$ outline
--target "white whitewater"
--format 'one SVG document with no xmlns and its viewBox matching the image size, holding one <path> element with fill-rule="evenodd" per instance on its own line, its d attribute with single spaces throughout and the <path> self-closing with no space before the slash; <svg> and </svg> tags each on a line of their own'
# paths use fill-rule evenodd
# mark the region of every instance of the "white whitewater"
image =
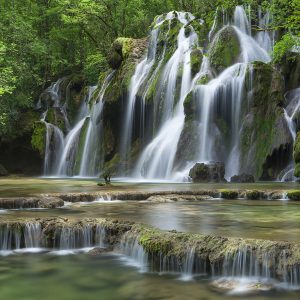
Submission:
<svg viewBox="0 0 300 300">
<path fill-rule="evenodd" d="M 193 46 L 197 45 L 197 36 L 193 30 L 187 38 L 184 33 L 184 27 L 182 27 L 179 33 L 177 41 L 178 45 L 176 50 L 166 65 L 163 72 L 161 85 L 165 88 L 164 110 L 163 111 L 161 128 L 158 132 L 156 136 L 152 141 L 145 149 L 141 155 L 135 169 L 134 174 L 135 177 L 163 179 L 170 178 L 173 168 L 177 148 L 177 144 L 184 124 L 184 117 L 183 101 L 190 90 L 192 83 L 190 63 L 190 53 Z M 176 104 L 175 94 L 177 74 L 181 63 L 183 66 L 181 86 L 178 104 Z M 183 25 L 187 24 L 188 20 L 186 14 L 178 13 L 178 18 Z"/>
<path fill-rule="evenodd" d="M 225 154 L 226 170 L 226 178 L 228 179 L 234 175 L 239 174 L 240 164 L 240 152 L 239 147 L 241 123 L 242 119 L 241 112 L 242 103 L 247 97 L 244 91 L 246 73 L 251 71 L 251 62 L 257 61 L 268 62 L 271 60 L 269 54 L 251 37 L 251 23 L 244 10 L 240 5 L 235 8 L 234 21 L 233 27 L 238 37 L 240 43 L 241 51 L 239 62 L 226 69 L 217 77 L 205 85 L 197 85 L 194 90 L 194 95 L 198 102 L 200 114 L 199 118 L 200 122 L 199 136 L 200 140 L 199 150 L 195 161 L 188 164 L 185 170 L 180 174 L 186 179 L 189 170 L 195 162 L 204 162 L 205 163 L 222 159 L 214 150 L 214 146 L 217 140 L 220 139 L 220 132 L 215 124 L 214 114 L 218 107 L 221 111 L 222 116 L 224 120 L 230 120 L 230 143 L 229 152 Z M 214 39 L 217 39 L 221 31 L 215 35 Z"/>
<path fill-rule="evenodd" d="M 124 125 L 122 136 L 121 149 L 121 154 L 124 160 L 129 153 L 131 145 L 132 137 L 133 125 L 134 127 L 133 121 L 135 106 L 139 89 L 149 74 L 150 71 L 155 62 L 156 55 L 157 41 L 159 27 L 155 27 L 151 33 L 150 43 L 148 48 L 148 52 L 146 56 L 137 66 L 134 74 L 131 80 L 129 91 L 128 100 L 126 105 L 126 109 Z M 157 20 L 159 23 L 160 19 Z"/>
<path fill-rule="evenodd" d="M 61 177 L 78 175 L 82 177 L 88 176 L 90 177 L 95 176 L 99 173 L 101 166 L 100 147 L 101 149 L 101 136 L 102 124 L 101 119 L 104 102 L 103 98 L 106 90 L 115 72 L 111 72 L 105 79 L 103 84 L 97 95 L 93 95 L 96 91 L 97 86 L 92 86 L 88 87 L 88 91 L 77 115 L 77 121 L 71 130 L 68 120 L 66 110 L 68 99 L 62 104 L 61 89 L 61 84 L 65 78 L 60 79 L 49 87 L 43 94 L 48 93 L 52 100 L 51 107 L 59 108 L 65 118 L 66 129 L 69 130 L 65 136 L 60 128 L 53 124 L 47 123 L 45 120 L 47 112 L 43 113 L 42 120 L 47 128 L 44 163 L 44 176 L 52 176 Z M 82 153 L 78 152 L 80 147 L 79 142 L 82 137 L 83 134 L 84 142 L 82 149 Z M 78 164 L 78 159 L 80 165 L 75 171 L 75 163 Z M 40 100 L 37 107 L 41 107 L 41 102 Z"/>
</svg>

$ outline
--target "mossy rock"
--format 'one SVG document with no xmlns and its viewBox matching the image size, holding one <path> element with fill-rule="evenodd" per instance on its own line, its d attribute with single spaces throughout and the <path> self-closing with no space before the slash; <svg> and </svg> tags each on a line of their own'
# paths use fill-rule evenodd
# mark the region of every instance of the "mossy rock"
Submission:
<svg viewBox="0 0 300 300">
<path fill-rule="evenodd" d="M 296 163 L 300 163 L 300 132 L 298 132 L 296 138 L 294 146 L 294 151 L 293 153 L 294 159 Z"/>
<path fill-rule="evenodd" d="M 60 108 L 52 107 L 48 109 L 46 117 L 45 116 L 45 121 L 48 123 L 50 123 L 57 126 L 59 128 L 64 132 L 66 131 L 66 127 L 65 120 Z"/>
<path fill-rule="evenodd" d="M 294 176 L 299 178 L 300 176 L 300 163 L 296 163 L 294 172 Z"/>
<path fill-rule="evenodd" d="M 202 75 L 197 79 L 196 84 L 197 85 L 204 85 L 206 84 L 212 79 L 210 75 L 208 74 L 204 74 Z"/>
<path fill-rule="evenodd" d="M 196 102 L 194 98 L 194 93 L 192 90 L 186 97 L 184 101 L 184 112 L 186 116 L 186 117 L 190 118 L 190 119 L 194 117 L 197 111 L 197 107 Z"/>
<path fill-rule="evenodd" d="M 252 200 L 257 200 L 261 198 L 261 196 L 263 193 L 257 190 L 247 190 L 245 193 L 246 198 Z"/>
<path fill-rule="evenodd" d="M 113 43 L 111 49 L 110 55 L 108 59 L 108 62 L 112 69 L 118 69 L 121 65 L 123 61 L 123 60 L 127 58 L 134 45 L 133 40 L 134 39 L 130 38 L 118 37 Z"/>
<path fill-rule="evenodd" d="M 103 174 L 105 173 L 109 174 L 114 175 L 117 173 L 119 166 L 121 158 L 119 153 L 116 153 L 112 159 L 110 161 L 106 162 L 105 161 L 104 167 L 102 172 Z"/>
<path fill-rule="evenodd" d="M 235 190 L 230 190 L 222 189 L 224 190 L 220 190 L 221 196 L 221 198 L 228 199 L 237 199 L 238 197 L 238 192 Z"/>
<path fill-rule="evenodd" d="M 46 144 L 46 137 L 47 131 L 46 126 L 44 122 L 39 121 L 34 123 L 34 129 L 31 140 L 31 144 L 34 150 L 38 150 L 41 156 L 44 156 Z"/>
<path fill-rule="evenodd" d="M 231 26 L 227 26 L 218 33 L 215 37 L 212 43 L 211 47 L 209 51 L 209 60 L 211 65 L 215 70 L 218 74 L 230 66 L 237 62 L 240 54 L 240 45 L 239 40 L 234 28 Z"/>
<path fill-rule="evenodd" d="M 203 58 L 202 50 L 200 48 L 196 48 L 191 51 L 190 58 L 191 68 L 192 76 L 194 77 L 200 70 Z"/>
<path fill-rule="evenodd" d="M 292 190 L 287 193 L 287 197 L 291 200 L 299 201 L 300 199 L 300 190 Z"/>
</svg>

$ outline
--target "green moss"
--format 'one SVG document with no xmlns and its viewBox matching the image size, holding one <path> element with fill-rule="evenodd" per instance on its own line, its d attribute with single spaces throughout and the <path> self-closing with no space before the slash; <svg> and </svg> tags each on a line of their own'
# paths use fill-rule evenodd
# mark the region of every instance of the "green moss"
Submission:
<svg viewBox="0 0 300 300">
<path fill-rule="evenodd" d="M 200 76 L 197 81 L 196 84 L 199 85 L 204 85 L 208 83 L 211 79 L 209 75 L 210 74 L 205 74 L 201 76 Z"/>
<path fill-rule="evenodd" d="M 220 190 L 221 196 L 221 198 L 228 199 L 236 199 L 238 196 L 238 192 L 234 190 L 228 190 L 222 189 L 224 190 Z"/>
<path fill-rule="evenodd" d="M 300 163 L 296 163 L 294 172 L 294 176 L 299 178 L 300 176 Z"/>
<path fill-rule="evenodd" d="M 240 45 L 239 40 L 235 31 L 232 26 L 228 26 L 221 30 L 215 38 L 211 46 L 209 53 L 209 59 L 212 66 L 218 73 L 222 72 L 223 70 L 237 62 L 240 52 Z"/>
<path fill-rule="evenodd" d="M 300 199 L 300 190 L 292 190 L 287 193 L 287 197 L 291 200 L 299 201 Z"/>
<path fill-rule="evenodd" d="M 63 131 L 65 131 L 65 125 L 64 118 L 61 114 L 60 110 L 58 110 L 55 108 L 52 107 L 48 109 L 47 114 L 45 120 L 48 123 L 54 124 L 55 125 Z"/>
<path fill-rule="evenodd" d="M 262 194 L 260 191 L 256 190 L 247 190 L 246 193 L 246 198 L 249 199 L 253 200 L 257 200 L 261 198 L 261 194 Z"/>
<path fill-rule="evenodd" d="M 112 159 L 104 164 L 103 173 L 107 173 L 113 175 L 117 172 L 120 161 L 120 154 L 118 153 L 116 153 Z"/>
<path fill-rule="evenodd" d="M 47 132 L 45 123 L 40 121 L 34 123 L 34 129 L 31 140 L 31 144 L 33 148 L 33 149 L 38 150 L 41 156 L 44 156 L 46 143 L 46 132 Z"/>
<path fill-rule="evenodd" d="M 298 132 L 296 138 L 294 146 L 294 151 L 293 153 L 294 159 L 296 163 L 300 163 L 300 132 Z"/>
<path fill-rule="evenodd" d="M 191 69 L 193 78 L 200 70 L 203 58 L 202 50 L 200 48 L 196 48 L 191 51 L 190 57 Z"/>
</svg>

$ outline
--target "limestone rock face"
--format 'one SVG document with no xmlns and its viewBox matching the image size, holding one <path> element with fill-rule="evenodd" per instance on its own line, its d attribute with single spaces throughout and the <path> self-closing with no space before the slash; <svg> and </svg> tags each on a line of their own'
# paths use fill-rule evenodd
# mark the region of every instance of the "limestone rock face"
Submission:
<svg viewBox="0 0 300 300">
<path fill-rule="evenodd" d="M 200 182 L 198 183 L 205 182 L 223 182 L 225 181 L 224 177 L 225 173 L 225 167 L 224 163 L 220 162 L 212 162 L 208 164 L 200 163 L 196 163 L 190 171 L 188 175 L 192 178 L 193 182 Z"/>
</svg>

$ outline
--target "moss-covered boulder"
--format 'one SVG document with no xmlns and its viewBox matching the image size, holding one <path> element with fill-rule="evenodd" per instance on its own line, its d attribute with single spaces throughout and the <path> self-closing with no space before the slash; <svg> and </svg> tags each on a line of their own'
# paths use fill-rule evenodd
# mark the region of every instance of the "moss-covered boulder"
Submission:
<svg viewBox="0 0 300 300">
<path fill-rule="evenodd" d="M 64 115 L 61 109 L 57 107 L 52 107 L 48 109 L 45 119 L 46 122 L 54 125 L 61 129 L 64 132 L 66 132 L 67 128 L 67 124 L 65 124 L 65 120 Z"/>
<path fill-rule="evenodd" d="M 191 169 L 188 175 L 192 178 L 193 182 L 200 182 L 198 183 L 205 182 L 225 182 L 224 176 L 225 174 L 225 167 L 224 163 L 218 162 L 210 162 L 209 164 L 201 163 L 196 163 Z"/>
<path fill-rule="evenodd" d="M 230 66 L 237 62 L 240 54 L 240 43 L 237 34 L 235 30 L 232 26 L 226 26 L 225 28 L 218 32 L 213 41 L 209 50 L 209 60 L 211 65 L 218 74 Z"/>
<path fill-rule="evenodd" d="M 300 190 L 292 190 L 287 192 L 287 197 L 291 200 L 300 201 Z"/>
<path fill-rule="evenodd" d="M 272 65 L 259 62 L 254 62 L 250 68 L 246 76 L 246 84 L 250 79 L 251 76 L 252 82 L 251 86 L 246 85 L 246 92 L 249 92 L 249 98 L 247 106 L 244 106 L 245 113 L 240 134 L 241 162 L 240 161 L 241 168 L 240 173 L 254 174 L 255 179 L 273 180 L 276 179 L 281 170 L 287 165 L 290 159 L 291 147 L 293 140 L 284 116 L 284 112 L 282 107 L 284 96 L 284 81 L 281 75 Z"/>
</svg>

